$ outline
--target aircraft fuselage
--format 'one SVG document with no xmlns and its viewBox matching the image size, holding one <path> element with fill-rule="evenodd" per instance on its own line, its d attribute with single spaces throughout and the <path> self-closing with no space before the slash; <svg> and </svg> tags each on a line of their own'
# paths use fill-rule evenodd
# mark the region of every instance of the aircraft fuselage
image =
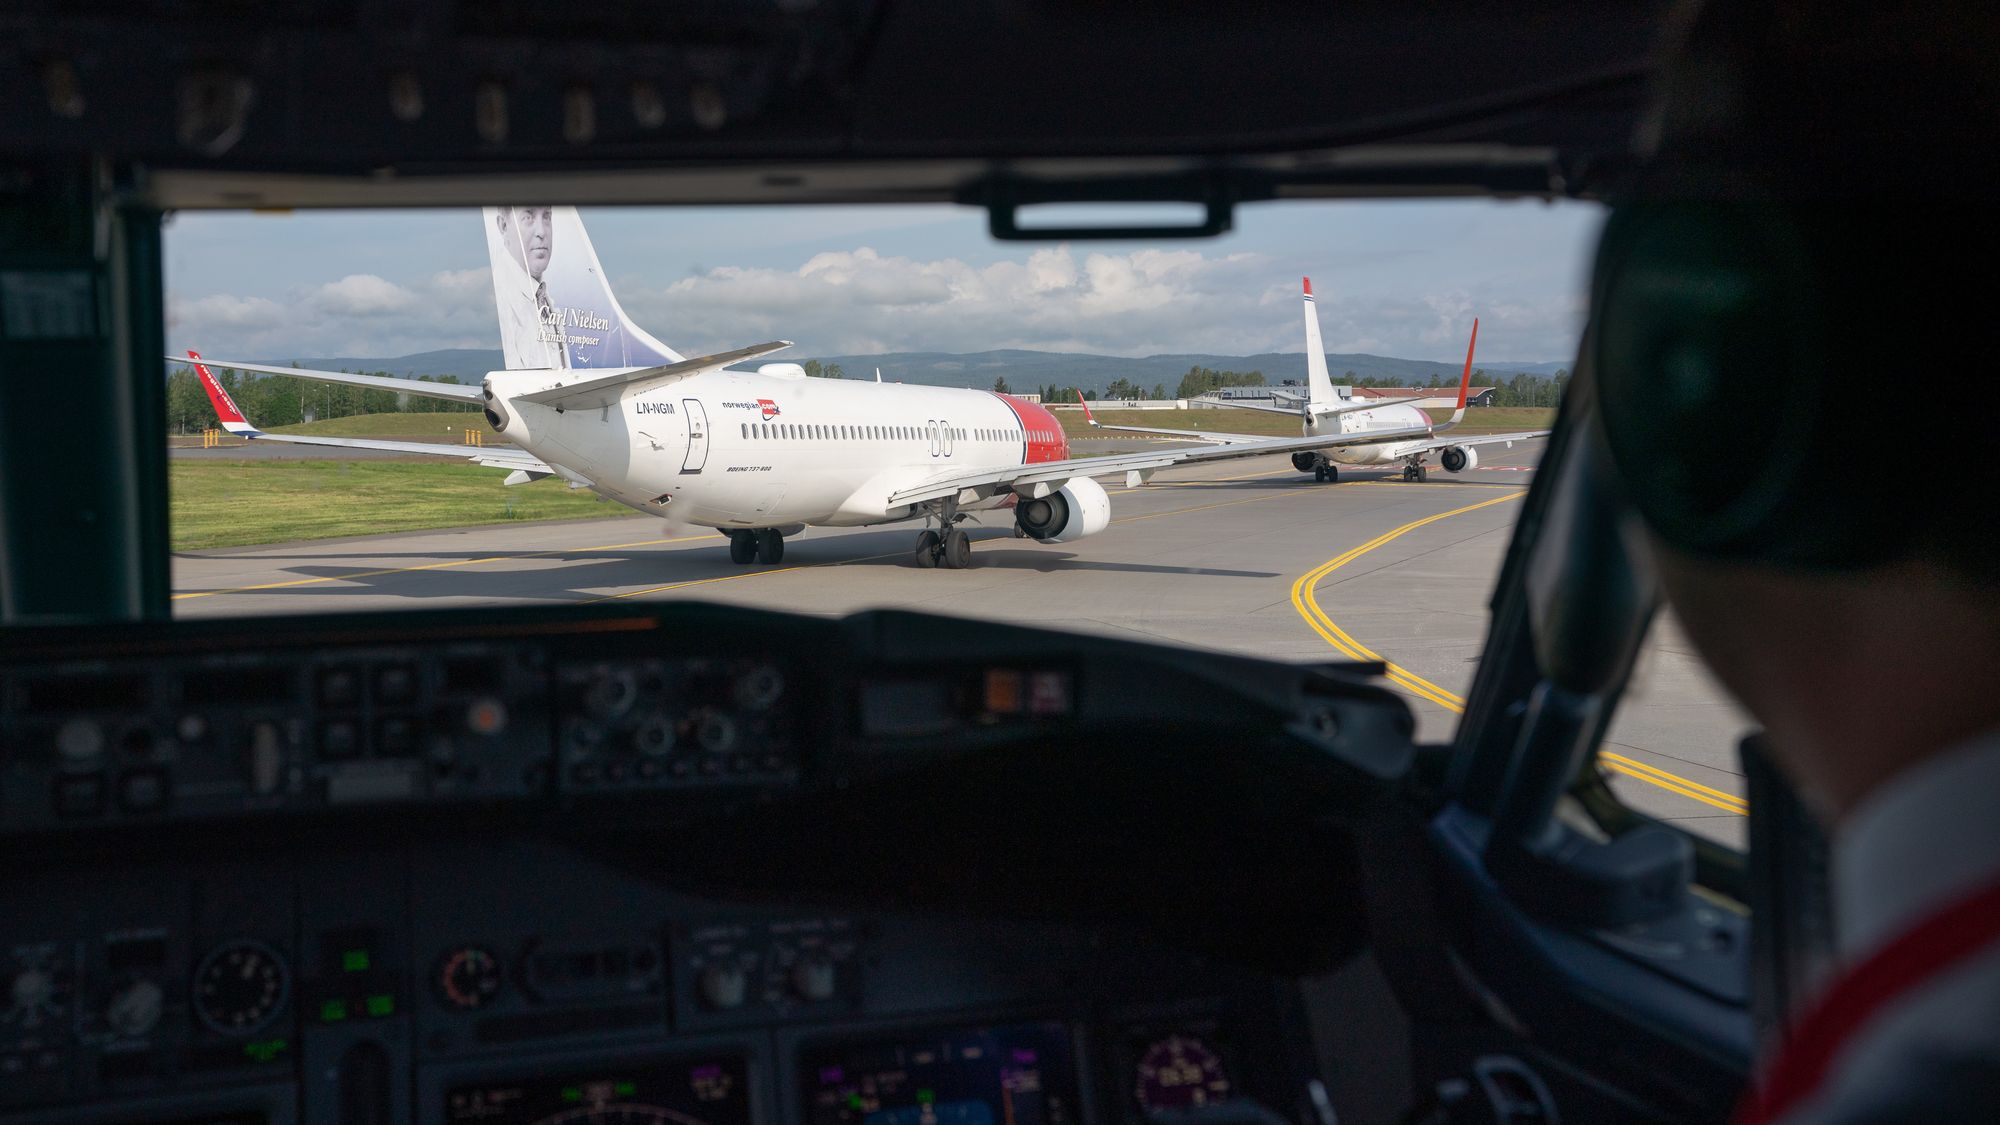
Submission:
<svg viewBox="0 0 2000 1125">
<path fill-rule="evenodd" d="M 900 521 L 923 513 L 918 507 L 885 505 L 885 496 L 940 472 L 1063 460 L 1071 455 L 1059 421 L 1040 405 L 994 392 L 730 371 L 709 372 L 645 390 L 628 390 L 603 407 L 562 409 L 514 400 L 512 396 L 548 384 L 549 371 L 501 371 L 488 374 L 485 384 L 505 411 L 504 437 L 610 499 L 679 522 L 721 528 L 758 528 L 796 525 L 855 526 Z M 1000 508 L 1014 502 L 1011 492 L 967 507 Z"/>
</svg>

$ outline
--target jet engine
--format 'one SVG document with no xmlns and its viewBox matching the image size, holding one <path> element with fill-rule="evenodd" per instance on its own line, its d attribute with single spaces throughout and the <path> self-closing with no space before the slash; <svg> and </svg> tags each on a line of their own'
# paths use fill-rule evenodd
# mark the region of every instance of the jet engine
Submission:
<svg viewBox="0 0 2000 1125">
<path fill-rule="evenodd" d="M 1068 480 L 1060 489 L 1040 498 L 1023 498 L 1018 501 L 1015 511 L 1017 525 L 1026 536 L 1043 542 L 1064 542 L 1076 540 L 1103 530 L 1109 524 L 1110 502 L 1105 490 L 1094 479 L 1079 477 Z"/>
<path fill-rule="evenodd" d="M 1469 447 L 1453 447 L 1445 448 L 1440 455 L 1441 466 L 1454 473 L 1476 468 L 1478 463 L 1476 450 Z"/>
<path fill-rule="evenodd" d="M 1294 452 L 1291 456 L 1291 462 L 1296 470 L 1303 472 L 1311 472 L 1316 468 L 1318 455 L 1312 452 L 1302 452 Z"/>
<path fill-rule="evenodd" d="M 799 363 L 771 363 L 760 365 L 757 369 L 757 373 L 764 376 L 786 378 L 795 378 L 802 379 L 807 377 L 804 369 Z"/>
<path fill-rule="evenodd" d="M 505 407 L 493 394 L 489 387 L 483 391 L 486 400 L 483 410 L 485 419 L 496 434 L 504 432 L 510 420 L 509 415 Z"/>
</svg>

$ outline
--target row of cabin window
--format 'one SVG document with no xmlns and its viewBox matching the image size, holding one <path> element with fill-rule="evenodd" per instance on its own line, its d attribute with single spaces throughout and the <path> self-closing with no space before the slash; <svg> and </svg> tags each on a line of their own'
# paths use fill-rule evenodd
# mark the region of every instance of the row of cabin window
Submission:
<svg viewBox="0 0 2000 1125">
<path fill-rule="evenodd" d="M 741 426 L 743 439 L 874 440 L 929 440 L 929 430 L 923 427 L 846 426 L 764 423 L 745 423 Z M 951 427 L 953 440 L 1013 441 L 1018 439 L 1004 431 L 992 429 Z M 1044 436 L 1036 440 L 1047 440 Z"/>
</svg>

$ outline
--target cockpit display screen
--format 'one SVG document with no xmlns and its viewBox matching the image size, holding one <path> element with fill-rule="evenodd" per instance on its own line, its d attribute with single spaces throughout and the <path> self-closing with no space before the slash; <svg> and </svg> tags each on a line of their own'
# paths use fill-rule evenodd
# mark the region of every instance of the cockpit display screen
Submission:
<svg viewBox="0 0 2000 1125">
<path fill-rule="evenodd" d="M 740 1056 L 601 1067 L 585 1071 L 533 1075 L 516 1079 L 455 1088 L 448 1093 L 445 1120 L 450 1125 L 579 1125 L 611 1121 L 624 1125 L 751 1125 L 748 1068 Z"/>
<path fill-rule="evenodd" d="M 808 1048 L 800 1060 L 810 1125 L 1071 1125 L 1080 1121 L 1075 1064 L 1069 1028 L 1056 1022 L 914 1034 L 891 1039 Z"/>
</svg>

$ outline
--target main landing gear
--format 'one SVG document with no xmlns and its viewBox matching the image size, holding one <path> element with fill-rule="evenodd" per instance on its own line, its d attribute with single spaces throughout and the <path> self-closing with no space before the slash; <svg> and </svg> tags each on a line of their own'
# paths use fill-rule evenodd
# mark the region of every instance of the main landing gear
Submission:
<svg viewBox="0 0 2000 1125">
<path fill-rule="evenodd" d="M 776 564 L 782 561 L 785 547 L 784 537 L 777 529 L 733 529 L 728 531 L 730 558 L 733 564 L 746 565 L 760 560 L 768 564 Z"/>
<path fill-rule="evenodd" d="M 1427 481 L 1427 469 L 1421 457 L 1412 457 L 1407 459 L 1402 478 L 1407 482 L 1420 483 Z"/>
<path fill-rule="evenodd" d="M 1300 452 L 1292 454 L 1292 462 L 1295 468 L 1302 472 L 1311 471 L 1316 482 L 1325 483 L 1338 483 L 1338 468 L 1322 454 L 1315 452 Z"/>
<path fill-rule="evenodd" d="M 956 498 L 951 498 L 939 503 L 936 513 L 943 527 L 942 531 L 928 528 L 919 534 L 914 557 L 917 568 L 965 569 L 970 566 L 971 550 L 969 537 L 964 530 L 955 525 L 966 517 L 958 512 Z"/>
</svg>

